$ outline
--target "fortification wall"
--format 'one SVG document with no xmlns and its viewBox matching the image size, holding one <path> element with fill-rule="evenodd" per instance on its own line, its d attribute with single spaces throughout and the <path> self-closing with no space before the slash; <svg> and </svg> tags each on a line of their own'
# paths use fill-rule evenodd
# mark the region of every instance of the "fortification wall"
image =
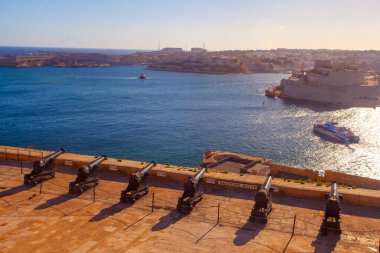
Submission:
<svg viewBox="0 0 380 253">
<path fill-rule="evenodd" d="M 319 175 L 318 171 L 310 169 L 304 169 L 293 167 L 277 164 L 273 163 L 269 163 L 268 165 L 272 174 L 286 173 L 293 174 L 309 178 L 315 180 L 321 180 L 324 178 L 320 176 Z"/>
<path fill-rule="evenodd" d="M 342 88 L 334 87 L 329 87 L 317 85 L 292 84 L 285 84 L 283 92 L 281 96 L 286 98 L 290 98 L 306 100 L 322 102 L 331 103 L 348 103 L 352 102 L 353 98 L 353 94 L 351 89 Z"/>
<path fill-rule="evenodd" d="M 363 177 L 354 175 L 347 174 L 339 172 L 328 170 L 325 171 L 324 180 L 327 181 L 335 181 L 346 184 L 350 185 L 354 185 L 358 187 L 369 189 L 380 190 L 380 180 Z"/>
<path fill-rule="evenodd" d="M 266 177 L 254 175 L 241 175 L 233 173 L 223 174 L 225 173 L 209 172 L 205 174 L 204 182 L 209 185 L 234 189 L 242 189 L 256 191 L 264 181 Z M 275 194 L 290 196 L 309 199 L 324 199 L 325 193 L 329 192 L 331 188 L 324 186 L 317 186 L 314 184 L 301 184 L 293 182 L 286 182 L 280 178 L 275 178 L 272 185 L 275 189 Z M 380 191 L 361 189 L 346 189 L 338 189 L 344 196 L 344 203 L 380 208 Z M 196 169 L 194 168 L 177 166 L 165 164 L 157 164 L 157 166 L 151 170 L 150 175 L 165 180 L 175 181 L 183 184 L 187 178 L 195 173 Z M 0 146 L 0 159 L 16 161 L 20 161 L 20 165 L 25 162 L 29 163 L 35 160 L 38 160 L 52 152 L 50 151 Z M 112 173 L 127 174 L 129 175 L 138 170 L 144 167 L 147 163 L 143 162 L 128 160 L 109 158 L 99 166 L 99 170 L 107 171 Z M 75 171 L 81 166 L 93 160 L 95 156 L 66 153 L 56 158 L 56 164 L 62 166 L 73 169 Z M 376 180 L 372 182 L 375 186 L 379 180 Z M 308 172 L 303 172 L 307 175 L 315 175 Z M 291 167 L 285 167 L 289 172 Z M 276 169 L 285 169 L 277 166 Z M 301 168 L 294 171 L 300 172 Z M 344 180 L 343 175 L 340 179 Z"/>
</svg>

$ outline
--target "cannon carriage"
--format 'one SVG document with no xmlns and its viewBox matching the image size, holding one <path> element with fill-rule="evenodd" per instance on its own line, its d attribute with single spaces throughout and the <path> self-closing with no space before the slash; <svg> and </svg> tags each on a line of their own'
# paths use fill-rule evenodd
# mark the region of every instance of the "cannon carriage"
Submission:
<svg viewBox="0 0 380 253">
<path fill-rule="evenodd" d="M 79 168 L 77 173 L 77 177 L 75 181 L 69 183 L 69 192 L 73 194 L 80 194 L 88 189 L 96 186 L 99 182 L 99 178 L 96 174 L 97 167 L 104 161 L 108 158 L 104 155 L 102 155 L 89 163 Z"/>
<path fill-rule="evenodd" d="M 250 220 L 252 221 L 256 221 L 264 223 L 266 223 L 269 215 L 272 210 L 272 201 L 271 197 L 273 190 L 271 186 L 272 182 L 272 175 L 268 174 L 270 175 L 267 175 L 266 179 L 260 188 L 259 192 L 255 195 L 255 204 L 251 212 Z"/>
<path fill-rule="evenodd" d="M 37 184 L 55 177 L 55 161 L 57 157 L 66 152 L 64 148 L 61 148 L 56 151 L 44 157 L 40 160 L 34 161 L 32 166 L 33 166 L 31 173 L 25 174 L 24 177 L 24 185 L 37 185 Z"/>
<path fill-rule="evenodd" d="M 321 227 L 321 231 L 323 235 L 327 234 L 328 230 L 333 231 L 340 235 L 341 231 L 340 225 L 341 221 L 341 206 L 340 202 L 343 198 L 341 194 L 339 194 L 338 189 L 338 184 L 336 181 L 332 181 L 331 184 L 331 188 L 330 192 L 325 195 L 327 199 L 326 203 L 324 216 L 323 221 Z"/>
<path fill-rule="evenodd" d="M 138 199 L 145 195 L 149 192 L 149 188 L 146 181 L 149 175 L 149 171 L 154 167 L 156 166 L 156 162 L 152 161 L 149 164 L 142 169 L 130 175 L 129 179 L 129 183 L 126 189 L 121 192 L 120 201 L 122 202 L 129 203 L 133 203 Z"/>
<path fill-rule="evenodd" d="M 191 212 L 193 208 L 196 204 L 202 200 L 203 190 L 202 186 L 204 174 L 206 173 L 207 169 L 208 168 L 202 168 L 194 175 L 188 178 L 184 185 L 184 192 L 182 196 L 178 199 L 177 210 L 181 213 L 187 213 Z"/>
</svg>

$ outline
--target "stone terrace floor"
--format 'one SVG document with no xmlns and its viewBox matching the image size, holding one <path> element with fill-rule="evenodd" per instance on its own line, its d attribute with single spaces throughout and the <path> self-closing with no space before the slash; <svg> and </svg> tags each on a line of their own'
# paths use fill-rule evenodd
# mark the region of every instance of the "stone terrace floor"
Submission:
<svg viewBox="0 0 380 253">
<path fill-rule="evenodd" d="M 101 181 L 96 190 L 96 197 L 94 203 L 92 189 L 77 197 L 68 194 L 68 183 L 75 179 L 76 169 L 67 169 L 59 168 L 55 178 L 43 183 L 41 195 L 39 185 L 32 188 L 23 186 L 23 177 L 18 163 L 0 162 L 0 252 L 7 252 L 227 252 L 378 252 L 380 232 L 380 210 L 371 208 L 345 205 L 343 200 L 342 232 L 341 236 L 331 233 L 326 236 L 319 236 L 319 229 L 323 216 L 324 202 L 280 196 L 273 196 L 273 210 L 266 225 L 247 222 L 254 202 L 254 192 L 211 187 L 204 188 L 204 197 L 190 215 L 183 216 L 175 211 L 177 199 L 182 193 L 182 183 L 148 179 L 151 186 L 149 194 L 132 205 L 119 203 L 120 191 L 126 187 L 128 176 L 100 172 Z M 24 164 L 24 174 L 29 171 L 30 164 Z M 155 197 L 152 213 L 152 200 L 153 192 Z M 220 204 L 218 224 L 218 204 Z"/>
</svg>

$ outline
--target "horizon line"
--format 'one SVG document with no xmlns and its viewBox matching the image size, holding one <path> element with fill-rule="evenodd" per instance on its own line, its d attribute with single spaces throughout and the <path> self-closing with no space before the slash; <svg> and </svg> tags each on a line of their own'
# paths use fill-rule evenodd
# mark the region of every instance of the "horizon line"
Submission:
<svg viewBox="0 0 380 253">
<path fill-rule="evenodd" d="M 6 45 L 0 45 L 0 47 L 9 47 L 30 48 L 49 48 L 70 49 L 87 49 L 108 50 L 126 50 L 147 51 L 160 51 L 165 48 L 181 48 L 181 49 L 186 52 L 191 50 L 186 50 L 182 47 L 178 47 L 170 46 L 161 48 L 161 50 L 153 49 L 148 49 L 126 48 L 109 48 L 103 47 L 105 48 L 99 47 L 81 47 L 49 46 L 32 46 Z M 234 51 L 267 51 L 283 49 L 288 50 L 321 50 L 342 51 L 380 51 L 380 49 L 344 49 L 334 48 L 336 49 L 330 48 L 287 48 L 277 47 L 279 48 L 263 49 L 229 49 L 215 50 L 211 50 L 205 49 L 209 52 L 213 52 Z M 194 47 L 192 48 L 196 48 L 198 47 Z"/>
</svg>

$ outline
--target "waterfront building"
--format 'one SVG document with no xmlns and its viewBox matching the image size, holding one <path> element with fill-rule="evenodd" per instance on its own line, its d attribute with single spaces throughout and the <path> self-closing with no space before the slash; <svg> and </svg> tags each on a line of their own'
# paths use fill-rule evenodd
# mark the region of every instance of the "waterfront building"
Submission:
<svg viewBox="0 0 380 253">
<path fill-rule="evenodd" d="M 333 62 L 330 60 L 315 60 L 314 69 L 305 72 L 295 73 L 288 79 L 283 79 L 280 84 L 282 91 L 281 97 L 285 98 L 298 99 L 310 101 L 348 105 L 371 106 L 376 106 L 380 105 L 380 87 L 376 78 L 370 70 L 368 64 L 364 63 L 358 65 L 350 64 L 346 62 Z"/>
<path fill-rule="evenodd" d="M 163 53 L 171 54 L 174 53 L 179 53 L 183 52 L 183 49 L 181 48 L 164 48 L 160 51 Z"/>
<path fill-rule="evenodd" d="M 207 50 L 203 48 L 191 48 L 191 53 L 203 53 L 207 52 Z"/>
</svg>

